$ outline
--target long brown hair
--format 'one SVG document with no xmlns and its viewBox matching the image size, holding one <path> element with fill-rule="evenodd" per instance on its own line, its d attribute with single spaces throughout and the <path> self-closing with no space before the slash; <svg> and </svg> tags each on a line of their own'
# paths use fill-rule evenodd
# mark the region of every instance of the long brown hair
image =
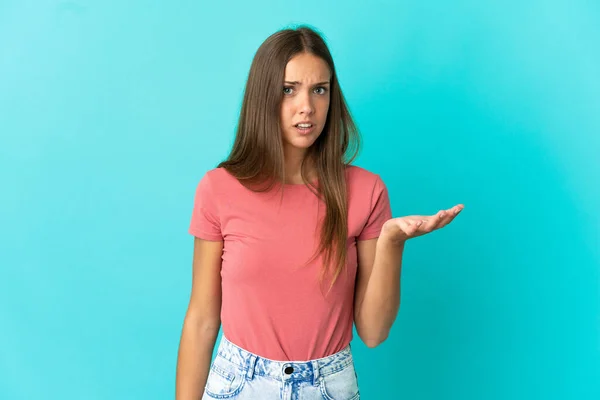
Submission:
<svg viewBox="0 0 600 400">
<path fill-rule="evenodd" d="M 326 211 L 321 230 L 319 247 L 311 260 L 324 253 L 324 263 L 319 280 L 333 267 L 332 287 L 345 266 L 348 225 L 347 221 L 348 207 L 345 170 L 358 155 L 360 148 L 360 136 L 341 91 L 331 54 L 322 36 L 312 28 L 303 25 L 293 29 L 283 29 L 269 36 L 258 49 L 251 64 L 242 103 L 235 140 L 229 157 L 217 166 L 224 168 L 245 186 L 253 191 L 262 192 L 269 190 L 280 182 L 282 190 L 285 182 L 285 168 L 282 133 L 280 123 L 280 112 L 283 96 L 283 84 L 286 65 L 297 54 L 307 52 L 323 59 L 328 65 L 331 73 L 330 86 L 330 104 L 326 122 L 320 136 L 307 151 L 301 167 L 301 177 L 325 203 Z M 311 160 L 317 174 L 318 186 L 313 185 L 307 178 L 307 160 Z"/>
</svg>

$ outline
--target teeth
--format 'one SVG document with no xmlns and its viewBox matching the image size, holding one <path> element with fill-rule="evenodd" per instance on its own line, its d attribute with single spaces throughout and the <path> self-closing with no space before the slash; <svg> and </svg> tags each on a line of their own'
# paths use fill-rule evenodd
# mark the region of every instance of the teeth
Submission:
<svg viewBox="0 0 600 400">
<path fill-rule="evenodd" d="M 299 124 L 296 126 L 303 128 L 308 128 L 312 126 L 312 124 Z"/>
</svg>

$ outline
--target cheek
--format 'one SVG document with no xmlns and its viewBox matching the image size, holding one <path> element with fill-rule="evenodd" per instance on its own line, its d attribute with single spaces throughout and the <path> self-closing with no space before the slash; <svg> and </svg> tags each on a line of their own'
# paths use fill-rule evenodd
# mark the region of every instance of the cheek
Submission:
<svg viewBox="0 0 600 400">
<path fill-rule="evenodd" d="M 289 115 L 289 106 L 285 101 L 281 103 L 280 110 L 280 115 L 282 119 Z"/>
<path fill-rule="evenodd" d="M 321 108 L 325 114 L 327 113 L 330 105 L 330 99 L 328 98 L 324 99 L 320 105 Z"/>
</svg>

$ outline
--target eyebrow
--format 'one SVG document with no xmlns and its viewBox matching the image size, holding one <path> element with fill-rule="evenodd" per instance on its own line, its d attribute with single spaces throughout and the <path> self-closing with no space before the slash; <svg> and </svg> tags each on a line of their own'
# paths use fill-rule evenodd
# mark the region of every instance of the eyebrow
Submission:
<svg viewBox="0 0 600 400">
<path fill-rule="evenodd" d="M 301 83 L 297 81 L 285 81 L 284 83 L 288 84 L 297 85 L 301 85 Z M 315 84 L 315 86 L 320 85 L 328 85 L 331 83 L 328 81 L 323 81 L 325 82 L 320 82 Z"/>
</svg>

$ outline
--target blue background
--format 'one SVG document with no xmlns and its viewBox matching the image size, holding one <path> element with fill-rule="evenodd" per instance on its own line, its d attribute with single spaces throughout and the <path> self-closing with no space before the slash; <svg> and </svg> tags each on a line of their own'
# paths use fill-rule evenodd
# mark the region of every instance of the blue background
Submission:
<svg viewBox="0 0 600 400">
<path fill-rule="evenodd" d="M 257 47 L 272 33 L 291 24 L 308 23 L 322 31 L 334 56 L 341 84 L 365 142 L 357 164 L 380 174 L 390 190 L 394 215 L 427 214 L 463 202 L 467 208 L 449 227 L 408 243 L 404 259 L 401 309 L 389 339 L 379 347 L 368 350 L 356 336 L 353 345 L 364 399 L 600 399 L 600 44 L 600 2 L 579 0 L 527 1 L 322 1 L 286 2 L 257 0 L 252 2 L 162 1 L 4 1 L 0 2 L 0 308 L 0 399 L 173 399 L 177 348 L 191 283 L 192 237 L 187 234 L 195 187 L 202 175 L 226 156 L 231 145 L 248 70 Z"/>
</svg>

